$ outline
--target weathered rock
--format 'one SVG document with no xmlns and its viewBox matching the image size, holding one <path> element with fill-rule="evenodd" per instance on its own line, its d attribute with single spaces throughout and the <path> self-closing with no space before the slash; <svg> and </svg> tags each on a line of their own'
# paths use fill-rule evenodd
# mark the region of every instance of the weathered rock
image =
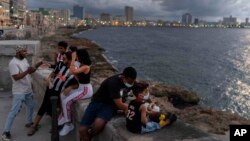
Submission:
<svg viewBox="0 0 250 141">
<path fill-rule="evenodd" d="M 187 106 L 197 105 L 199 103 L 200 99 L 196 92 L 192 92 L 188 91 L 182 87 L 180 86 L 172 86 L 164 84 L 159 84 L 159 83 L 157 84 L 153 84 L 151 87 L 151 94 L 157 97 L 161 97 L 165 96 L 169 98 L 167 99 L 172 102 L 174 106 L 181 108 L 183 108 Z"/>
</svg>

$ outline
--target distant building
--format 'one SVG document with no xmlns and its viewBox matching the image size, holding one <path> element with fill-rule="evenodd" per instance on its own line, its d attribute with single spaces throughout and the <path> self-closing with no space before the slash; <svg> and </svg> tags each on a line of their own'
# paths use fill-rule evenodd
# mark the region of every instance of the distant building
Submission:
<svg viewBox="0 0 250 141">
<path fill-rule="evenodd" d="M 26 14 L 26 0 L 10 0 L 10 18 L 12 23 L 15 24 L 23 24 Z"/>
<path fill-rule="evenodd" d="M 117 15 L 113 17 L 113 20 L 124 21 L 125 21 L 124 16 L 122 15 Z"/>
<path fill-rule="evenodd" d="M 197 18 L 194 19 L 194 24 L 197 25 L 199 24 L 199 19 Z"/>
<path fill-rule="evenodd" d="M 0 0 L 0 26 L 5 26 L 9 24 L 10 22 L 10 0 Z"/>
<path fill-rule="evenodd" d="M 182 24 L 184 25 L 188 25 L 192 24 L 192 15 L 189 13 L 184 13 L 186 14 L 182 15 Z"/>
<path fill-rule="evenodd" d="M 113 17 L 112 25 L 115 26 L 123 26 L 124 24 L 124 20 L 125 22 L 124 18 L 125 17 L 121 15 L 117 15 Z"/>
<path fill-rule="evenodd" d="M 38 30 L 36 30 L 37 34 L 42 34 L 43 30 L 44 27 L 45 29 L 44 22 L 45 22 L 43 14 L 38 10 L 32 10 L 29 15 L 30 23 L 27 23 L 33 27 L 34 28 Z"/>
<path fill-rule="evenodd" d="M 133 7 L 125 6 L 125 22 L 129 22 L 132 23 L 133 21 Z"/>
<path fill-rule="evenodd" d="M 85 18 L 85 14 L 84 7 L 77 5 L 76 4 L 73 8 L 73 17 L 79 18 L 80 19 L 84 19 Z"/>
<path fill-rule="evenodd" d="M 100 20 L 104 22 L 110 22 L 111 20 L 111 15 L 108 13 L 101 13 L 100 16 Z"/>
<path fill-rule="evenodd" d="M 225 26 L 230 27 L 236 27 L 237 23 L 237 18 L 235 17 L 229 16 L 231 17 L 224 17 L 223 20 L 222 24 Z"/>
<path fill-rule="evenodd" d="M 100 19 L 101 25 L 111 25 L 111 15 L 108 13 L 101 13 L 100 15 Z"/>
<path fill-rule="evenodd" d="M 61 25 L 65 26 L 69 24 L 70 17 L 70 13 L 69 9 L 61 9 L 59 10 L 58 11 L 58 17 Z"/>
<path fill-rule="evenodd" d="M 246 26 L 250 25 L 249 24 L 249 18 L 246 18 L 245 23 Z"/>
</svg>

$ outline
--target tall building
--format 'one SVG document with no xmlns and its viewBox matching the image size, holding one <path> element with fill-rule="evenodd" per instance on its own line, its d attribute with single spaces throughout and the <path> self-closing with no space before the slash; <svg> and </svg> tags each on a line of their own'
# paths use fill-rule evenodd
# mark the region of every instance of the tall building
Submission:
<svg viewBox="0 0 250 141">
<path fill-rule="evenodd" d="M 101 13 L 100 18 L 100 20 L 106 22 L 110 22 L 111 20 L 111 15 L 108 13 Z"/>
<path fill-rule="evenodd" d="M 70 19 L 70 11 L 67 9 L 61 9 L 59 10 L 58 11 L 59 19 L 61 23 L 61 25 L 67 25 L 70 23 L 68 23 Z"/>
<path fill-rule="evenodd" d="M 182 24 L 184 25 L 188 25 L 192 24 L 192 15 L 189 13 L 184 13 L 186 14 L 182 15 Z"/>
<path fill-rule="evenodd" d="M 199 24 L 199 19 L 197 18 L 194 19 L 194 24 L 197 25 Z"/>
<path fill-rule="evenodd" d="M 125 6 L 125 22 L 131 22 L 129 23 L 133 22 L 133 7 Z"/>
<path fill-rule="evenodd" d="M 246 24 L 248 27 L 249 23 L 249 18 L 246 18 L 245 22 L 245 26 Z"/>
<path fill-rule="evenodd" d="M 15 24 L 23 24 L 25 18 L 26 12 L 26 6 L 25 1 L 27 0 L 10 0 L 10 18 L 12 23 Z"/>
<path fill-rule="evenodd" d="M 10 6 L 10 0 L 0 0 L 0 26 L 4 26 L 8 25 L 10 21 L 10 17 L 9 12 L 10 14 L 10 8 L 9 10 Z"/>
<path fill-rule="evenodd" d="M 80 19 L 84 19 L 85 18 L 85 14 L 84 7 L 77 5 L 76 4 L 73 8 L 73 17 L 79 18 Z"/>
<path fill-rule="evenodd" d="M 237 18 L 236 17 L 232 17 L 232 15 L 229 17 L 224 17 L 223 20 L 222 24 L 225 26 L 231 27 L 235 27 L 237 24 Z"/>
</svg>

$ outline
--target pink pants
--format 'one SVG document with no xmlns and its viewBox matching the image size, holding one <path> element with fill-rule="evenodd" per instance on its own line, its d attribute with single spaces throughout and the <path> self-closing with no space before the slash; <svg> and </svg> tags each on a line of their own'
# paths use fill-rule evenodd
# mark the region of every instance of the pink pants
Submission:
<svg viewBox="0 0 250 141">
<path fill-rule="evenodd" d="M 63 94 L 60 95 L 62 106 L 62 116 L 65 118 L 66 122 L 71 122 L 71 109 L 70 107 L 72 104 L 73 103 L 80 99 L 86 99 L 92 97 L 93 93 L 93 89 L 91 84 L 79 84 L 79 87 L 76 89 L 71 90 L 68 96 L 64 96 Z"/>
</svg>

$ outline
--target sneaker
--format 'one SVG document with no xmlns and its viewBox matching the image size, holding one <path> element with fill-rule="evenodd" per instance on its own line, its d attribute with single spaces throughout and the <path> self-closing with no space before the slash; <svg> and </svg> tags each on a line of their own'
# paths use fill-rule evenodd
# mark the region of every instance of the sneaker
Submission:
<svg viewBox="0 0 250 141">
<path fill-rule="evenodd" d="M 38 125 L 34 126 L 31 126 L 27 134 L 28 136 L 32 136 L 34 133 L 35 135 L 35 133 L 38 129 Z"/>
<path fill-rule="evenodd" d="M 66 121 L 64 117 L 63 116 L 59 118 L 58 121 L 58 126 L 60 126 L 66 123 Z"/>
<path fill-rule="evenodd" d="M 25 124 L 25 127 L 28 128 L 32 126 L 33 124 L 33 122 Z"/>
<path fill-rule="evenodd" d="M 68 133 L 74 129 L 74 125 L 71 123 L 69 124 L 65 124 L 63 128 L 59 133 L 60 136 L 64 136 L 68 134 Z"/>
<path fill-rule="evenodd" d="M 4 132 L 2 135 L 2 140 L 5 141 L 11 141 L 11 136 L 10 132 Z"/>
</svg>

